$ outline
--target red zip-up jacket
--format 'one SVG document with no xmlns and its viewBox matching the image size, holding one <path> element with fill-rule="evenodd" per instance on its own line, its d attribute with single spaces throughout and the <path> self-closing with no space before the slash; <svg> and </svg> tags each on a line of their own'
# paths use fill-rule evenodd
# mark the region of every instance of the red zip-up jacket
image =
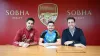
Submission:
<svg viewBox="0 0 100 56">
<path fill-rule="evenodd" d="M 22 29 L 18 30 L 18 31 L 14 39 L 14 42 L 26 42 L 30 44 L 31 43 L 32 43 L 36 42 L 38 45 L 39 37 L 37 30 L 33 28 L 34 29 L 28 30 L 25 28 Z M 14 43 L 13 44 L 17 46 L 19 45 L 15 43 Z"/>
</svg>

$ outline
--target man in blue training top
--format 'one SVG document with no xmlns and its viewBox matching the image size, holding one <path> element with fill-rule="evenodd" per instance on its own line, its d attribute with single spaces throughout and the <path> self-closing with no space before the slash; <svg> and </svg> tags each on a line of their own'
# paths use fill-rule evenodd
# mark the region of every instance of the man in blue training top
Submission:
<svg viewBox="0 0 100 56">
<path fill-rule="evenodd" d="M 70 46 L 81 47 L 85 47 L 86 45 L 86 40 L 83 33 L 82 29 L 76 27 L 75 18 L 73 17 L 68 17 L 67 20 L 68 24 L 68 28 L 64 30 L 63 30 L 61 44 L 64 45 Z"/>
<path fill-rule="evenodd" d="M 43 31 L 40 37 L 39 44 L 39 45 L 46 46 L 51 46 L 60 45 L 61 44 L 61 40 L 59 35 L 57 31 L 53 29 L 55 28 L 54 23 L 53 21 L 49 21 L 47 25 L 47 29 L 49 29 L 44 31 L 44 33 Z"/>
</svg>

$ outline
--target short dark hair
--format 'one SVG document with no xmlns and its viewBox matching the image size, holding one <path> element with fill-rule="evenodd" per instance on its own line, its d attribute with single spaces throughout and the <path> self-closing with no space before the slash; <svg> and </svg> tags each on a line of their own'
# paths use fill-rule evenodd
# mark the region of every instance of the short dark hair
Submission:
<svg viewBox="0 0 100 56">
<path fill-rule="evenodd" d="M 29 18 L 25 21 L 28 22 L 29 20 L 33 21 L 34 24 L 35 20 L 33 18 Z"/>
<path fill-rule="evenodd" d="M 48 24 L 51 23 L 55 24 L 54 23 L 53 21 L 49 21 Z"/>
<path fill-rule="evenodd" d="M 67 21 L 70 19 L 74 20 L 75 23 L 75 18 L 73 17 L 69 17 L 68 16 Z"/>
</svg>

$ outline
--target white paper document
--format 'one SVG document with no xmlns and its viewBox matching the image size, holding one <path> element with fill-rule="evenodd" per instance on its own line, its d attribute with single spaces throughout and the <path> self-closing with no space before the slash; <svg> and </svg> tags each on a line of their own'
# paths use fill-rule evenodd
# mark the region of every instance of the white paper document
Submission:
<svg viewBox="0 0 100 56">
<path fill-rule="evenodd" d="M 46 46 L 46 48 L 57 48 L 57 46 Z"/>
</svg>

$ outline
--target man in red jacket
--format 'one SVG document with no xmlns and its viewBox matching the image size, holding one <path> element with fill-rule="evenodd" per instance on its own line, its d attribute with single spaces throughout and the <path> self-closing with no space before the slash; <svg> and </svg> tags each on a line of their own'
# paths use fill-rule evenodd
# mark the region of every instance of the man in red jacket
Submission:
<svg viewBox="0 0 100 56">
<path fill-rule="evenodd" d="M 18 31 L 15 37 L 14 42 L 15 47 L 16 46 L 27 47 L 31 45 L 35 45 L 38 44 L 39 35 L 38 34 L 36 29 L 34 28 L 33 27 L 35 20 L 32 18 L 28 18 L 26 21 L 26 27 L 22 29 L 18 30 Z"/>
</svg>

